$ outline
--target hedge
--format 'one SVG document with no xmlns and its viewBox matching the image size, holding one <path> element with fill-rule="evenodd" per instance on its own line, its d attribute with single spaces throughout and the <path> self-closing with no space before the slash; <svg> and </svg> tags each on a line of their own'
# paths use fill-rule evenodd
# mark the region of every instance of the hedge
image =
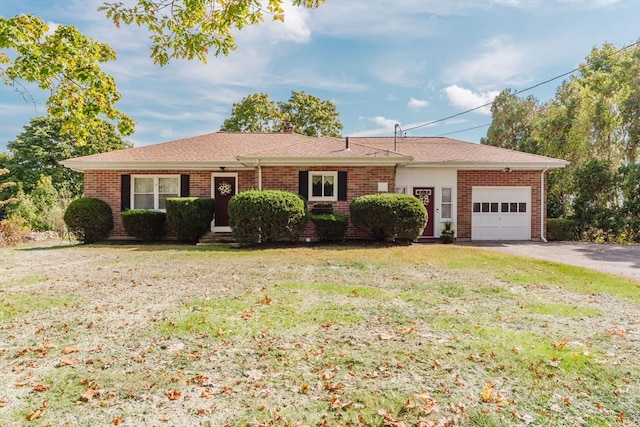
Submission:
<svg viewBox="0 0 640 427">
<path fill-rule="evenodd" d="M 291 192 L 275 190 L 249 190 L 237 194 L 231 198 L 228 205 L 229 221 L 235 239 L 242 244 L 248 244 L 277 241 L 282 239 L 297 240 L 307 221 L 307 210 L 305 200 L 298 195 Z"/>
<path fill-rule="evenodd" d="M 562 218 L 548 218 L 547 221 L 547 236 L 546 236 L 549 241 L 569 241 L 576 240 L 576 228 L 575 223 L 573 220 Z"/>
<path fill-rule="evenodd" d="M 210 228 L 214 216 L 215 204 L 215 199 L 211 198 L 197 197 L 186 197 L 182 198 L 166 198 L 166 212 L 167 218 L 172 225 L 179 241 L 189 243 L 196 243 Z"/>
<path fill-rule="evenodd" d="M 163 236 L 165 232 L 165 227 L 166 213 L 152 210 L 124 210 L 121 215 L 123 226 L 127 234 L 138 239 L 146 242 L 160 240 Z"/>
<path fill-rule="evenodd" d="M 311 220 L 314 225 L 316 238 L 321 241 L 326 242 L 340 242 L 345 240 L 348 224 L 348 220 L 345 215 L 335 214 L 311 214 Z"/>
<path fill-rule="evenodd" d="M 427 223 L 428 217 L 427 211 L 419 199 L 411 195 L 390 193 L 383 193 L 361 196 L 353 200 L 350 205 L 351 222 L 355 227 L 371 236 L 378 241 L 404 241 L 409 242 L 417 240 L 421 235 Z"/>
</svg>

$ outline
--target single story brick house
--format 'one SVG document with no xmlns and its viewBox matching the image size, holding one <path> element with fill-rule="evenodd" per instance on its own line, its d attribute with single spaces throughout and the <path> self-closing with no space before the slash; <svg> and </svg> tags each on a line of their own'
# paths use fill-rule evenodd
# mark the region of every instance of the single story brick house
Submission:
<svg viewBox="0 0 640 427">
<path fill-rule="evenodd" d="M 546 172 L 552 169 L 563 168 L 567 161 L 441 137 L 307 137 L 287 129 L 281 133 L 246 133 L 218 132 L 152 145 L 70 159 L 62 162 L 64 166 L 84 173 L 85 196 L 102 199 L 110 205 L 114 213 L 114 226 L 109 239 L 127 239 L 120 216 L 123 209 L 164 209 L 164 200 L 169 197 L 186 196 L 212 197 L 216 199 L 216 211 L 212 226 L 212 232 L 230 232 L 227 210 L 229 199 L 238 192 L 251 189 L 287 190 L 303 195 L 311 205 L 317 202 L 332 202 L 335 213 L 349 214 L 349 203 L 358 196 L 381 192 L 410 193 L 421 199 L 428 210 L 429 220 L 423 234 L 424 239 L 439 237 L 444 222 L 451 221 L 455 227 L 458 239 L 487 240 L 521 240 L 544 239 L 546 232 Z M 347 237 L 360 237 L 357 230 L 350 226 Z M 314 238 L 310 223 L 302 236 Z"/>
</svg>

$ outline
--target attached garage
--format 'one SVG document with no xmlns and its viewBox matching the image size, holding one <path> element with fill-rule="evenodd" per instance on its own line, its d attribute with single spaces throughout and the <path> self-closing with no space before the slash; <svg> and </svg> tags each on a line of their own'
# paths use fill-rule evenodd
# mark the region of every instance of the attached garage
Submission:
<svg viewBox="0 0 640 427">
<path fill-rule="evenodd" d="M 481 187 L 473 186 L 472 191 L 472 231 L 471 236 L 472 240 L 531 240 L 531 187 L 526 186 L 516 187 Z"/>
</svg>

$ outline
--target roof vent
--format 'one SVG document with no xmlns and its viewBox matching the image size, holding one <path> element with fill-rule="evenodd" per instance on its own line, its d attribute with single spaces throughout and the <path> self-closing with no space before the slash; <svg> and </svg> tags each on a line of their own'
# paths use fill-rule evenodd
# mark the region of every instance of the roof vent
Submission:
<svg viewBox="0 0 640 427">
<path fill-rule="evenodd" d="M 286 122 L 284 125 L 284 133 L 288 133 L 289 134 L 293 133 L 294 129 L 294 127 L 292 123 L 290 122 Z"/>
</svg>

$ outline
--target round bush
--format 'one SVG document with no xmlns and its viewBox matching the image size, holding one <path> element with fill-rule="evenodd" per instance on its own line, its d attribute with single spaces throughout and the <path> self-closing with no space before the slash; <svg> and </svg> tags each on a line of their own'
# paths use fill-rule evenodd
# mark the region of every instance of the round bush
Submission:
<svg viewBox="0 0 640 427">
<path fill-rule="evenodd" d="M 282 239 L 297 240 L 307 221 L 306 202 L 298 195 L 287 191 L 269 190 L 250 190 L 236 194 L 229 202 L 228 210 L 229 214 L 229 222 L 236 240 L 242 244 L 276 241 Z"/>
<path fill-rule="evenodd" d="M 209 230 L 214 216 L 215 206 L 215 199 L 211 198 L 197 197 L 186 197 L 182 198 L 166 198 L 166 212 L 167 218 L 171 223 L 179 241 L 190 243 L 196 243 L 204 233 Z"/>
<path fill-rule="evenodd" d="M 125 210 L 121 214 L 123 226 L 128 235 L 129 235 L 146 242 L 159 240 L 163 237 L 165 230 L 166 213 L 152 210 Z"/>
<path fill-rule="evenodd" d="M 410 242 L 418 239 L 426 226 L 428 218 L 426 210 L 420 200 L 413 196 L 404 194 L 384 193 L 361 196 L 353 200 L 350 205 L 351 222 L 357 228 L 366 233 L 378 241 L 405 241 Z"/>
<path fill-rule="evenodd" d="M 104 201 L 96 198 L 84 197 L 72 201 L 68 206 L 64 214 L 64 220 L 70 233 L 74 235 L 76 239 L 85 243 L 92 243 L 106 238 L 108 234 L 114 227 L 112 211 L 111 207 Z"/>
</svg>

